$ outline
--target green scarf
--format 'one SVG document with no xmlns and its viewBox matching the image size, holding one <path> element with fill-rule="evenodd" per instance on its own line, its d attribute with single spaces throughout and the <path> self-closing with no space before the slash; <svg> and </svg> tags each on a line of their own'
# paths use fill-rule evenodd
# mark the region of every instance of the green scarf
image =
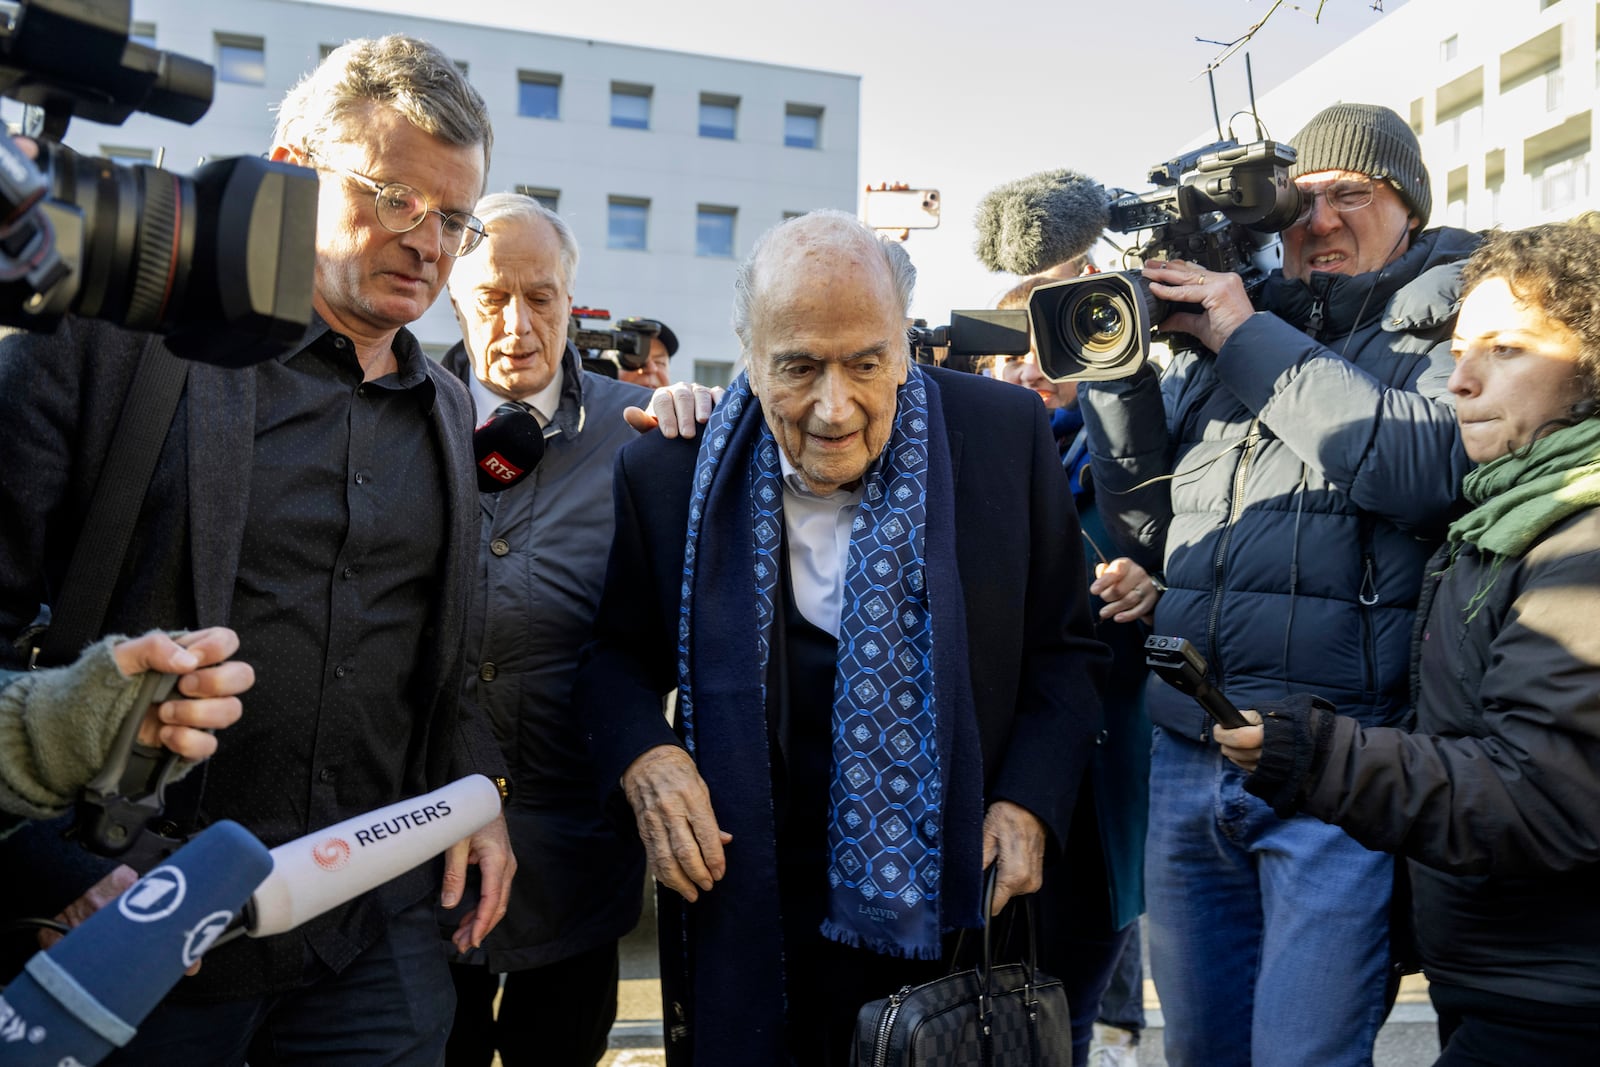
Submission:
<svg viewBox="0 0 1600 1067">
<path fill-rule="evenodd" d="M 1519 558 L 1549 528 L 1570 515 L 1600 504 L 1600 419 L 1592 418 L 1543 436 L 1528 449 L 1514 451 L 1480 466 L 1466 476 L 1462 491 L 1475 508 L 1450 526 L 1448 533 L 1453 555 L 1463 541 L 1502 559 Z"/>
</svg>

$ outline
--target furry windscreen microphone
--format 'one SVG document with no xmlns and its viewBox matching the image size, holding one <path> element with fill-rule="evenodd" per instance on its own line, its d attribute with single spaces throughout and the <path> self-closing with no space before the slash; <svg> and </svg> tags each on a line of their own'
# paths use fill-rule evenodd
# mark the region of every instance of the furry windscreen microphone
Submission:
<svg viewBox="0 0 1600 1067">
<path fill-rule="evenodd" d="M 978 235 L 975 252 L 988 269 L 1021 275 L 1033 275 L 1089 251 L 1108 224 L 1108 194 L 1100 183 L 1075 171 L 1060 169 L 1040 173 L 997 187 L 981 201 L 974 220 Z"/>
</svg>

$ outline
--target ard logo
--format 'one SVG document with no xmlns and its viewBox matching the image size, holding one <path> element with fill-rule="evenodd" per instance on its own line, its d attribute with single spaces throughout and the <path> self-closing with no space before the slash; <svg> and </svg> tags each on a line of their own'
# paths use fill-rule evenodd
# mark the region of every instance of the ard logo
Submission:
<svg viewBox="0 0 1600 1067">
<path fill-rule="evenodd" d="M 164 865 L 154 869 L 118 898 L 118 908 L 123 916 L 134 922 L 147 923 L 162 920 L 173 914 L 182 904 L 186 894 L 186 882 L 183 872 L 174 866 Z"/>
</svg>

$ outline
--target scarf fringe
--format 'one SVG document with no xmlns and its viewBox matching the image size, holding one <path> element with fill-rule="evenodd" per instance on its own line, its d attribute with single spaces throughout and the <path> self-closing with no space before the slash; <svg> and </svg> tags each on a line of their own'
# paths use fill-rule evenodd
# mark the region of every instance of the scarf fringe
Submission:
<svg viewBox="0 0 1600 1067">
<path fill-rule="evenodd" d="M 942 945 L 907 945 L 895 942 L 863 938 L 859 931 L 839 925 L 831 918 L 825 918 L 822 923 L 821 932 L 825 938 L 848 947 L 870 951 L 878 954 L 897 958 L 930 961 L 939 961 L 942 957 Z"/>
</svg>

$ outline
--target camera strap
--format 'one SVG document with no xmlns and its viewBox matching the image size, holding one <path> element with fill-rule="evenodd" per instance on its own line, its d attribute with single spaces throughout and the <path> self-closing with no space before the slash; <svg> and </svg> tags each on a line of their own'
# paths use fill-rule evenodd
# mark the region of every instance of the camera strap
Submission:
<svg viewBox="0 0 1600 1067">
<path fill-rule="evenodd" d="M 99 637 L 156 464 L 186 382 L 188 363 L 169 352 L 159 336 L 151 335 L 146 342 L 126 398 L 70 562 L 61 585 L 52 598 L 50 626 L 38 643 L 34 658 L 40 666 L 72 662 L 87 644 Z"/>
</svg>

